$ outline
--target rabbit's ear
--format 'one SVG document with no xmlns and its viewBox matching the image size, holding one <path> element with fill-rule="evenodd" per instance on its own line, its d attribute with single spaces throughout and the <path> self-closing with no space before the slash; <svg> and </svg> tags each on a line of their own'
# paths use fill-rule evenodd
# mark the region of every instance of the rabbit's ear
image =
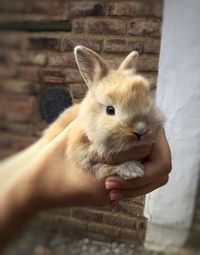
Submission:
<svg viewBox="0 0 200 255">
<path fill-rule="evenodd" d="M 93 51 L 85 47 L 81 46 L 76 46 L 74 50 L 74 52 L 77 64 L 81 74 L 84 80 L 89 87 L 99 81 L 107 75 L 109 70 L 107 63 L 96 53 Z"/>
<path fill-rule="evenodd" d="M 119 70 L 124 71 L 126 70 L 134 72 L 136 71 L 138 57 L 139 53 L 136 51 L 132 51 L 125 59 L 121 64 L 119 68 Z"/>
</svg>

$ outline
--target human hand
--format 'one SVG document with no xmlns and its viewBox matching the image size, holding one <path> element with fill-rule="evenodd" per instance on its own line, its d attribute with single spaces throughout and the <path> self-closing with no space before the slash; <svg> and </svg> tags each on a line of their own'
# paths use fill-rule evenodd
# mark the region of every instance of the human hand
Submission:
<svg viewBox="0 0 200 255">
<path fill-rule="evenodd" d="M 143 177 L 128 181 L 123 180 L 116 176 L 111 176 L 106 179 L 105 183 L 97 181 L 95 176 L 79 169 L 69 161 L 66 154 L 67 138 L 67 128 L 51 140 L 40 140 L 25 150 L 0 163 L 0 176 L 1 191 L 0 202 L 0 228 L 3 234 L 0 239 L 3 240 L 3 246 L 0 245 L 0 249 L 5 246 L 7 242 L 27 221 L 31 217 L 36 213 L 44 209 L 49 208 L 67 206 L 99 206 L 116 203 L 122 198 L 143 195 L 161 186 L 167 182 L 171 166 L 170 151 L 165 136 L 164 131 L 152 148 L 148 147 L 138 148 L 137 150 L 133 149 L 128 152 L 119 154 L 112 158 L 107 163 L 114 164 L 118 164 L 128 160 L 136 160 L 145 158 L 149 155 L 148 160 L 144 163 L 145 169 L 145 173 Z M 104 160 L 97 157 L 95 160 Z"/>
<path fill-rule="evenodd" d="M 126 153 L 119 154 L 110 159 L 107 163 L 114 164 L 118 164 L 130 160 L 137 160 L 147 158 L 144 164 L 145 170 L 144 177 L 126 181 L 117 176 L 111 176 L 105 179 L 105 184 L 97 181 L 94 175 L 77 168 L 74 164 L 70 166 L 65 154 L 67 143 L 67 134 L 65 130 L 55 138 L 50 144 L 46 145 L 42 153 L 44 158 L 44 166 L 35 172 L 35 178 L 40 180 L 41 186 L 36 188 L 35 196 L 37 193 L 44 207 L 69 206 L 90 206 L 105 205 L 112 201 L 116 202 L 123 198 L 140 196 L 150 192 L 158 188 L 167 183 L 169 173 L 171 169 L 171 161 L 170 150 L 163 130 L 153 146 L 147 146 L 135 149 L 132 149 Z M 97 157 L 92 161 L 96 162 L 105 160 Z"/>
<path fill-rule="evenodd" d="M 68 135 L 67 130 L 64 130 L 50 142 L 46 143 L 40 151 L 36 153 L 34 162 L 31 163 L 34 167 L 31 175 L 32 181 L 31 181 L 33 189 L 30 196 L 31 206 L 40 210 L 48 208 L 68 206 L 100 206 L 108 204 L 110 200 L 109 193 L 105 188 L 104 182 L 99 182 L 94 175 L 79 168 L 68 159 L 66 153 L 68 141 Z"/>
<path fill-rule="evenodd" d="M 18 153 L 11 157 L 6 159 L 0 163 L 0 185 L 1 189 L 0 196 L 0 251 L 5 248 L 7 244 L 27 222 L 31 218 L 37 213 L 42 210 L 55 207 L 74 206 L 96 206 L 108 204 L 110 200 L 109 193 L 106 189 L 103 182 L 98 182 L 95 176 L 86 172 L 69 162 L 66 152 L 68 139 L 66 129 L 51 140 L 41 139 L 37 142 L 25 150 Z"/>
<path fill-rule="evenodd" d="M 170 150 L 165 134 L 163 129 L 157 139 L 156 143 L 151 148 L 149 155 L 144 164 L 144 176 L 136 178 L 135 179 L 126 181 L 121 178 L 117 176 L 111 176 L 105 179 L 105 185 L 106 189 L 110 191 L 109 193 L 112 201 L 114 201 L 114 204 L 122 198 L 135 197 L 139 196 L 144 195 L 164 185 L 168 182 L 169 174 L 171 170 L 171 157 Z M 133 160 L 129 153 L 125 157 L 129 160 Z M 123 156 L 118 159 L 120 162 L 124 160 Z M 148 152 L 148 148 L 145 148 L 146 152 Z"/>
<path fill-rule="evenodd" d="M 67 206 L 90 206 L 105 205 L 110 203 L 110 201 L 117 201 L 122 198 L 138 196 L 145 194 L 163 185 L 167 182 L 171 166 L 171 163 L 169 147 L 165 137 L 164 130 L 153 147 L 144 147 L 137 150 L 133 149 L 126 153 L 112 158 L 109 163 L 120 163 L 124 161 L 144 158 L 148 156 L 150 148 L 151 151 L 147 161 L 144 163 L 145 173 L 142 178 L 137 178 L 132 180 L 126 181 L 117 176 L 111 176 L 106 179 L 105 183 L 97 181 L 94 175 L 77 168 L 77 166 L 69 164 L 66 153 L 67 139 L 67 130 L 64 130 L 50 142 L 46 143 L 38 142 L 36 147 L 29 149 L 29 155 L 32 155 L 28 159 L 24 158 L 24 165 L 20 160 L 21 168 L 18 169 L 18 177 L 22 176 L 19 180 L 20 186 L 18 183 L 14 186 L 12 194 L 16 195 L 20 194 L 19 199 L 24 201 L 25 207 L 31 210 L 36 211 L 48 208 Z M 10 169 L 14 169 L 16 165 L 13 161 L 13 168 L 11 161 Z M 9 174 L 9 178 L 12 178 L 12 174 Z M 23 194 L 22 199 L 21 194 Z"/>
</svg>

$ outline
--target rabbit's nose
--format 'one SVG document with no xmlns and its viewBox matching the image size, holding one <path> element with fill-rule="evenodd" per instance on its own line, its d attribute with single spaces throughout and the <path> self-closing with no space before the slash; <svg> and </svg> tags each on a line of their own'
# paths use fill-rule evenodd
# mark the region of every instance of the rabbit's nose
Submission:
<svg viewBox="0 0 200 255">
<path fill-rule="evenodd" d="M 136 135 L 137 140 L 141 140 L 148 131 L 146 128 L 139 128 L 137 129 L 132 132 L 134 135 L 135 137 Z"/>
<path fill-rule="evenodd" d="M 143 138 L 144 133 L 142 134 L 137 132 L 133 132 L 134 135 L 136 136 L 137 140 L 141 140 L 142 136 Z"/>
</svg>

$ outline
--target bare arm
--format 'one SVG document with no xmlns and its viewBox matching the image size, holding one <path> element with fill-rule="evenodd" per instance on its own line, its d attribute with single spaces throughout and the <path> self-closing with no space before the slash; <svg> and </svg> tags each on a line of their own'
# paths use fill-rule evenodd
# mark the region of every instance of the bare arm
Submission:
<svg viewBox="0 0 200 255">
<path fill-rule="evenodd" d="M 163 185 L 167 182 L 171 166 L 170 153 L 167 141 L 163 132 L 151 151 L 148 160 L 145 164 L 145 173 L 144 177 L 129 181 L 125 181 L 116 176 L 109 177 L 103 182 L 98 182 L 94 176 L 69 164 L 65 153 L 67 144 L 67 131 L 65 130 L 51 141 L 47 143 L 40 140 L 33 146 L 0 164 L 0 185 L 1 189 L 0 196 L 0 245 L 1 250 L 23 226 L 32 217 L 38 212 L 47 208 L 51 208 L 65 206 L 97 206 L 109 204 L 111 200 L 115 205 L 121 198 L 143 195 Z M 120 162 L 136 158 L 131 150 L 126 156 L 121 155 L 119 159 Z M 149 149 L 145 148 L 139 152 L 138 158 L 145 158 L 149 153 Z M 109 163 L 116 162 L 115 158 L 114 160 Z"/>
<path fill-rule="evenodd" d="M 109 203 L 110 199 L 109 194 L 105 187 L 104 183 L 97 182 L 94 176 L 83 171 L 71 165 L 70 166 L 65 153 L 67 144 L 67 132 L 62 132 L 53 140 L 45 145 L 42 141 L 38 141 L 36 147 L 35 145 L 13 157 L 7 159 L 0 164 L 0 185 L 1 189 L 0 196 L 0 247 L 3 248 L 7 243 L 24 225 L 32 217 L 38 212 L 47 208 L 51 208 L 63 206 L 79 206 L 104 205 Z M 32 150 L 32 158 L 30 156 Z M 38 147 L 41 149 L 37 151 Z"/>
</svg>

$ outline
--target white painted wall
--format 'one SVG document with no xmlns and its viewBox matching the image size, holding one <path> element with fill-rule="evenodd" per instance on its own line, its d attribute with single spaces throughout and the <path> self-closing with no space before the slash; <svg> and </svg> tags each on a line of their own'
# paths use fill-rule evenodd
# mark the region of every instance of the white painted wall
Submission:
<svg viewBox="0 0 200 255">
<path fill-rule="evenodd" d="M 200 169 L 200 0 L 165 0 L 164 8 L 161 47 L 159 70 L 157 97 L 158 104 L 167 117 L 165 128 L 168 140 L 171 148 L 173 169 L 170 175 L 169 183 L 165 186 L 146 196 L 145 215 L 149 220 L 149 225 L 146 240 L 146 245 L 155 249 L 163 250 L 167 247 L 181 245 L 186 237 L 187 231 L 191 227 L 195 202 L 195 198 Z"/>
</svg>

